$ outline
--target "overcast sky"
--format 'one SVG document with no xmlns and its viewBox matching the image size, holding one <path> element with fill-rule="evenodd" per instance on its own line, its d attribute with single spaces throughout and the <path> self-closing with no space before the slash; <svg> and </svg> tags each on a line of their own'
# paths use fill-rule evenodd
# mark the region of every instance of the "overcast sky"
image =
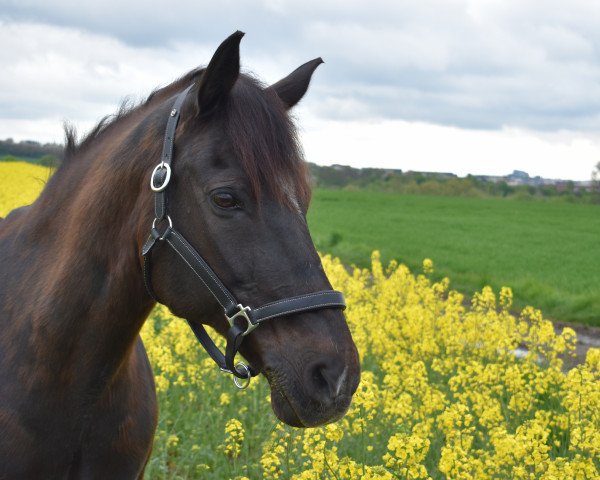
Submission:
<svg viewBox="0 0 600 480">
<path fill-rule="evenodd" d="M 320 56 L 327 62 L 316 71 L 309 93 L 295 112 L 301 131 L 307 159 L 316 163 L 398 168 L 405 170 L 447 171 L 459 174 L 508 174 L 515 168 L 546 177 L 587 180 L 600 157 L 600 1 L 492 0 L 335 1 L 331 0 L 214 1 L 198 0 L 161 2 L 162 7 L 148 1 L 0 0 L 0 138 L 29 139 L 63 142 L 62 123 L 68 119 L 83 134 L 104 115 L 114 112 L 126 96 L 139 101 L 157 86 L 164 85 L 198 65 L 205 65 L 220 42 L 237 29 L 247 32 L 241 44 L 242 66 L 268 83 L 276 82 L 304 61 Z"/>
</svg>

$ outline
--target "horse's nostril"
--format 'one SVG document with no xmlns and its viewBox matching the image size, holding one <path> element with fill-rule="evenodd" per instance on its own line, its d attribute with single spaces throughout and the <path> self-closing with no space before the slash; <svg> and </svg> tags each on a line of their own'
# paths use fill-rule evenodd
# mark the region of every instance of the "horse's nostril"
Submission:
<svg viewBox="0 0 600 480">
<path fill-rule="evenodd" d="M 346 377 L 347 368 L 348 367 L 341 363 L 330 363 L 319 362 L 310 368 L 310 376 L 314 390 L 316 395 L 324 399 L 335 399 L 340 393 Z"/>
<path fill-rule="evenodd" d="M 329 384 L 325 377 L 323 373 L 323 366 L 315 366 L 312 373 L 312 378 L 314 387 L 319 391 L 323 391 L 329 389 Z"/>
</svg>

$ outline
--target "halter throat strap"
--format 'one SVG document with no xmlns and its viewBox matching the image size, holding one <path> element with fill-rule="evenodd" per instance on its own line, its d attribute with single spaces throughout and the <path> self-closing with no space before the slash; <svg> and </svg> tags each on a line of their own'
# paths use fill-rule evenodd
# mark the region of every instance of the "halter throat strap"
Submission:
<svg viewBox="0 0 600 480">
<path fill-rule="evenodd" d="M 255 308 L 242 305 L 221 281 L 217 275 L 198 252 L 174 227 L 171 219 L 167 213 L 168 202 L 166 191 L 171 178 L 176 128 L 179 120 L 181 108 L 188 93 L 192 87 L 190 86 L 178 95 L 170 112 L 165 131 L 161 161 L 154 169 L 151 175 L 150 186 L 155 193 L 154 209 L 155 217 L 148 237 L 142 248 L 144 284 L 151 297 L 159 302 L 152 286 L 151 275 L 151 265 L 152 253 L 158 245 L 168 245 L 192 271 L 223 308 L 229 327 L 226 336 L 227 342 L 225 354 L 222 353 L 208 334 L 202 324 L 188 321 L 190 327 L 201 344 L 222 371 L 233 374 L 235 385 L 242 389 L 248 385 L 251 377 L 259 374 L 253 368 L 241 362 L 235 364 L 235 357 L 243 341 L 244 337 L 258 327 L 261 322 L 299 313 L 330 308 L 345 309 L 344 297 L 340 292 L 332 290 L 321 291 L 277 300 Z"/>
</svg>

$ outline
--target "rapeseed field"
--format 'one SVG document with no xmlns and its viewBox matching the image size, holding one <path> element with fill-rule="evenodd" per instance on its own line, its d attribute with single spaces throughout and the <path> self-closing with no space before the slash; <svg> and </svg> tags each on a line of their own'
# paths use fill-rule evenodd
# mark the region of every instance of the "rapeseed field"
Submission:
<svg viewBox="0 0 600 480">
<path fill-rule="evenodd" d="M 166 308 L 159 305 L 141 332 L 155 370 L 162 412 L 149 478 L 322 479 L 568 479 L 600 479 L 600 349 L 589 350 L 585 363 L 565 372 L 562 359 L 574 352 L 575 332 L 567 327 L 557 336 L 551 323 L 534 307 L 526 307 L 517 318 L 511 314 L 512 291 L 506 287 L 496 294 L 488 287 L 475 294 L 470 306 L 463 306 L 463 295 L 448 289 L 448 280 L 433 283 L 429 278 L 434 266 L 430 260 L 423 261 L 423 274 L 414 275 L 404 266 L 393 262 L 384 268 L 377 252 L 373 252 L 371 268 L 349 271 L 336 259 L 324 256 L 322 262 L 335 288 L 344 291 L 348 304 L 347 317 L 361 356 L 362 380 L 348 415 L 338 423 L 315 429 L 297 430 L 278 423 L 270 412 L 266 380 L 253 381 L 248 391 L 235 391 L 230 379 L 222 376 L 196 343 L 183 321 L 171 317 Z M 527 355 L 515 355 L 518 346 L 527 348 Z"/>
<path fill-rule="evenodd" d="M 45 185 L 51 174 L 51 169 L 37 165 L 24 162 L 4 162 L 0 161 L 0 217 L 6 216 L 11 210 L 20 206 L 31 204 L 39 194 Z"/>
<path fill-rule="evenodd" d="M 370 267 L 348 270 L 338 259 L 325 255 L 321 260 L 334 287 L 345 293 L 348 306 L 346 315 L 361 357 L 362 379 L 348 414 L 341 421 L 324 427 L 302 430 L 283 426 L 270 411 L 267 382 L 262 378 L 254 380 L 246 391 L 236 390 L 229 376 L 223 376 L 199 346 L 183 320 L 173 317 L 164 306 L 157 306 L 141 331 L 153 367 L 161 411 L 153 452 L 145 477 L 152 479 L 399 479 L 600 479 L 600 349 L 589 349 L 585 362 L 565 372 L 562 359 L 573 354 L 576 338 L 570 327 L 556 335 L 552 324 L 535 307 L 526 307 L 516 316 L 512 309 L 513 293 L 507 286 L 494 293 L 489 286 L 474 294 L 469 306 L 465 304 L 463 295 L 449 288 L 449 279 L 434 281 L 434 263 L 425 258 L 420 273 L 413 273 L 405 266 L 392 262 L 384 266 L 377 250 L 372 254 Z M 5 194 L 4 170 L 0 170 L 2 181 L 0 215 L 17 206 L 25 197 L 20 194 L 29 191 L 31 202 L 39 188 L 35 174 L 25 174 L 29 182 L 14 190 L 14 199 Z"/>
</svg>

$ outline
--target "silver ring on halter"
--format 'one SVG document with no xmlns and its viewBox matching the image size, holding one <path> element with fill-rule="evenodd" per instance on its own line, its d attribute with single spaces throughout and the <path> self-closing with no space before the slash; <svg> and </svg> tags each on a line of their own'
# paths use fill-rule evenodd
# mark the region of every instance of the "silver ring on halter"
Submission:
<svg viewBox="0 0 600 480">
<path fill-rule="evenodd" d="M 153 171 L 151 175 L 150 184 L 152 191 L 157 192 L 161 192 L 166 188 L 169 183 L 171 176 L 171 169 L 168 163 L 162 162 L 156 166 Z M 159 169 L 163 168 L 167 169 L 166 170 L 166 175 L 161 185 L 156 187 L 154 184 L 154 178 Z"/>
<path fill-rule="evenodd" d="M 245 389 L 249 386 L 251 379 L 251 374 L 249 368 L 246 364 L 240 362 L 235 365 L 236 371 L 241 374 L 244 372 L 237 367 L 241 367 L 245 372 L 247 376 L 243 380 L 242 378 L 243 384 L 237 376 L 233 375 L 233 381 L 237 388 L 241 389 Z"/>
<path fill-rule="evenodd" d="M 164 231 L 162 236 L 157 239 L 161 241 L 164 240 L 165 236 L 166 233 L 173 228 L 173 224 L 170 216 L 166 215 L 165 217 L 169 223 L 169 227 Z M 162 222 L 162 219 L 160 220 L 156 218 L 153 221 L 152 225 L 152 229 L 155 229 L 157 220 Z"/>
</svg>

